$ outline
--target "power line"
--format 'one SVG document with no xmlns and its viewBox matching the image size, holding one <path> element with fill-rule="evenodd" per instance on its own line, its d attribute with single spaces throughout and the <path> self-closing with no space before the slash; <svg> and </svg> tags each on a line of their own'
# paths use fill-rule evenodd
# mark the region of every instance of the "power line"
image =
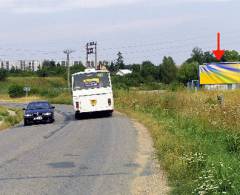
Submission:
<svg viewBox="0 0 240 195">
<path fill-rule="evenodd" d="M 207 42 L 205 38 L 210 36 L 205 36 L 203 37 L 192 37 L 187 39 L 162 41 L 149 42 L 141 43 L 143 44 L 137 43 L 120 47 L 111 47 L 107 48 L 102 47 L 98 52 L 101 57 L 105 59 L 111 59 L 114 53 L 120 50 L 124 55 L 129 56 L 140 55 L 139 58 L 141 58 L 146 55 L 149 56 L 162 55 L 166 55 L 166 53 L 170 53 L 177 54 L 188 52 L 188 50 L 190 54 L 192 47 L 199 46 L 203 48 L 212 49 L 215 47 L 215 37 L 213 38 L 212 45 L 209 38 Z M 58 50 L 54 50 L 50 51 L 46 50 L 40 50 L 12 48 L 8 47 L 9 48 L 0 48 L 0 54 L 1 58 L 6 58 L 9 56 L 16 58 L 21 54 L 21 56 L 31 56 L 38 56 L 38 58 L 45 59 L 51 57 L 55 58 L 60 55 L 62 51 Z M 236 38 L 236 39 L 230 41 L 225 38 L 223 42 L 227 50 L 226 45 L 230 43 L 237 44 L 240 40 Z M 84 53 L 84 48 L 75 49 L 79 56 L 79 53 Z M 229 33 L 226 37 L 230 36 Z M 80 58 L 79 57 L 74 58 Z"/>
<path fill-rule="evenodd" d="M 108 50 L 114 50 L 135 48 L 152 46 L 165 45 L 174 44 L 178 43 L 179 44 L 182 42 L 186 43 L 187 42 L 192 41 L 196 42 L 196 41 L 201 39 L 205 39 L 210 36 L 205 36 L 201 37 L 197 36 L 196 37 L 192 37 L 187 39 L 172 40 L 164 41 L 158 41 L 146 43 L 140 44 L 136 44 L 128 45 L 120 47 L 115 47 L 103 48 L 99 48 L 103 51 Z M 8 51 L 25 52 L 31 52 L 42 53 L 47 55 L 48 54 L 57 54 L 62 52 L 59 50 L 55 50 L 51 51 L 47 50 L 36 50 L 32 49 L 8 48 L 0 48 L 0 50 Z M 75 51 L 83 51 L 84 53 L 84 49 L 82 48 L 80 49 L 75 49 Z M 232 39 L 232 36 L 231 37 Z M 214 39 L 215 41 L 215 38 Z"/>
</svg>

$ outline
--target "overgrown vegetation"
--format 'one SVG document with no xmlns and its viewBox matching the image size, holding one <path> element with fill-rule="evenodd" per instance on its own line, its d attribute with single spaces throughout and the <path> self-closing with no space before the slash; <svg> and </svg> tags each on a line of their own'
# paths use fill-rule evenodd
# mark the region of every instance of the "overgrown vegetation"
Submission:
<svg viewBox="0 0 240 195">
<path fill-rule="evenodd" d="M 7 75 L 7 71 L 1 68 L 0 71 L 0 81 L 4 81 L 6 79 Z"/>
<path fill-rule="evenodd" d="M 72 97 L 70 93 L 69 92 L 65 92 L 56 97 L 51 98 L 50 96 L 48 99 L 49 101 L 54 104 L 64 104 L 71 105 L 72 103 Z"/>
<path fill-rule="evenodd" d="M 0 97 L 2 101 L 14 101 L 21 102 L 41 100 L 48 100 L 52 102 L 53 103 L 71 104 L 72 100 L 71 95 L 67 88 L 67 82 L 64 78 L 60 77 L 46 77 L 42 78 L 36 77 L 8 77 L 6 81 L 4 81 L 0 82 Z M 26 97 L 26 95 L 24 91 L 23 90 L 24 87 L 30 87 L 31 91 L 28 93 L 28 97 Z"/>
<path fill-rule="evenodd" d="M 240 153 L 240 138 L 239 134 L 240 124 L 240 106 L 239 101 L 240 91 L 223 92 L 225 99 L 224 105 L 219 105 L 217 98 L 218 92 L 202 92 L 194 93 L 186 91 L 161 93 L 142 93 L 135 91 L 128 91 L 120 90 L 115 93 L 116 106 L 122 111 L 138 119 L 148 127 L 152 134 L 157 156 L 165 170 L 167 171 L 170 183 L 173 187 L 172 194 L 240 194 L 240 169 L 239 165 Z"/>
<path fill-rule="evenodd" d="M 13 85 L 11 85 L 8 90 L 9 97 L 14 98 L 16 98 L 23 97 L 25 94 L 23 90 L 23 86 L 22 86 L 15 84 Z"/>
<path fill-rule="evenodd" d="M 13 126 L 19 123 L 22 119 L 22 110 L 18 109 L 12 109 L 0 106 L 0 130 L 8 127 Z"/>
<path fill-rule="evenodd" d="M 61 77 L 48 77 L 44 78 L 34 77 L 9 77 L 4 81 L 0 82 L 0 94 L 8 94 L 10 89 L 13 88 L 15 89 L 16 87 L 20 89 L 21 87 L 21 93 L 24 93 L 23 90 L 24 87 L 30 87 L 31 89 L 29 95 L 45 95 L 58 96 L 62 91 L 66 90 L 67 83 L 65 79 Z"/>
</svg>

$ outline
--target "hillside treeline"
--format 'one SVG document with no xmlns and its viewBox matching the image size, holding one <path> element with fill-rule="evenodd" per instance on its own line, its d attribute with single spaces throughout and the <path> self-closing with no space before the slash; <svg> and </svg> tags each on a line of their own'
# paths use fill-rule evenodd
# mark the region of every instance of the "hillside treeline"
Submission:
<svg viewBox="0 0 240 195">
<path fill-rule="evenodd" d="M 144 85 L 150 86 L 150 88 L 161 88 L 167 85 L 178 85 L 180 84 L 185 85 L 190 81 L 198 79 L 198 66 L 206 63 L 217 62 L 212 53 L 208 51 L 204 52 L 201 48 L 196 47 L 192 51 L 191 55 L 183 64 L 179 65 L 176 64 L 171 56 L 165 56 L 162 60 L 162 64 L 154 64 L 150 61 L 145 61 L 140 64 L 124 64 L 124 56 L 119 52 L 116 59 L 110 63 L 106 61 L 99 62 L 106 66 L 113 76 L 113 84 L 118 88 L 139 87 Z M 8 70 L 0 69 L 0 80 L 4 80 L 7 76 L 35 76 L 44 77 L 59 76 L 67 78 L 67 70 L 66 66 L 62 66 L 59 64 L 55 64 L 55 61 L 43 61 L 43 65 L 38 71 L 34 72 L 27 70 L 24 71 L 15 69 Z M 240 61 L 240 56 L 238 52 L 234 50 L 230 51 L 226 51 L 221 61 L 224 62 L 233 62 Z M 73 65 L 70 69 L 71 74 L 76 72 L 83 71 L 85 68 L 82 63 Z M 133 73 L 122 77 L 115 75 L 120 69 L 129 69 L 133 71 Z"/>
<path fill-rule="evenodd" d="M 113 72 L 117 72 L 118 69 L 125 68 L 131 69 L 134 73 L 121 77 L 114 77 L 114 82 L 117 86 L 122 87 L 138 87 L 144 84 L 150 85 L 150 87 L 163 87 L 163 85 L 171 85 L 180 84 L 185 85 L 189 82 L 193 80 L 198 80 L 198 71 L 199 65 L 206 63 L 218 62 L 211 52 L 205 52 L 201 49 L 196 47 L 192 51 L 191 55 L 183 64 L 179 65 L 176 64 L 171 56 L 165 56 L 162 61 L 162 63 L 158 65 L 154 64 L 150 61 L 145 61 L 141 64 L 124 65 L 122 58 L 121 53 L 118 53 L 118 57 L 115 63 L 112 63 L 108 68 Z M 240 61 L 240 56 L 238 52 L 234 50 L 230 51 L 226 51 L 221 61 L 224 62 L 236 62 Z"/>
</svg>

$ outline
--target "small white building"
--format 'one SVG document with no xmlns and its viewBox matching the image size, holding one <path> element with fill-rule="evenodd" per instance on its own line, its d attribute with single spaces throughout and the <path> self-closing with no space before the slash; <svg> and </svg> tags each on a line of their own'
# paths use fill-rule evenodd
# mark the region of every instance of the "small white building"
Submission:
<svg viewBox="0 0 240 195">
<path fill-rule="evenodd" d="M 119 71 L 115 74 L 119 76 L 124 76 L 130 74 L 132 74 L 132 71 L 128 69 L 119 69 Z"/>
</svg>

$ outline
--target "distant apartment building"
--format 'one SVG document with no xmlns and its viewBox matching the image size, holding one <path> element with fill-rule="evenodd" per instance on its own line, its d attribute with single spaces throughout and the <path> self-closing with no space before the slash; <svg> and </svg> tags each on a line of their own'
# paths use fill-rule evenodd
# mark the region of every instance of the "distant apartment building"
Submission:
<svg viewBox="0 0 240 195">
<path fill-rule="evenodd" d="M 19 62 L 18 60 L 19 69 L 24 70 L 36 71 L 39 70 L 42 65 L 41 61 L 33 60 L 20 60 Z"/>
<path fill-rule="evenodd" d="M 29 71 L 36 71 L 40 69 L 42 67 L 43 63 L 46 60 L 1 60 L 0 58 L 0 68 L 8 70 L 15 69 Z M 54 61 L 56 65 L 65 66 L 67 65 L 67 62 L 62 60 L 48 60 L 50 61 Z M 74 65 L 78 65 L 81 64 L 81 61 L 71 61 L 70 64 L 70 66 Z"/>
<path fill-rule="evenodd" d="M 61 60 L 54 60 L 54 61 L 56 65 L 65 66 L 67 65 L 67 61 Z M 70 61 L 70 66 L 77 65 L 79 65 L 83 63 L 80 61 Z"/>
<path fill-rule="evenodd" d="M 0 68 L 8 70 L 14 69 L 23 70 L 36 71 L 41 67 L 42 63 L 40 61 L 36 60 L 0 60 Z"/>
</svg>

